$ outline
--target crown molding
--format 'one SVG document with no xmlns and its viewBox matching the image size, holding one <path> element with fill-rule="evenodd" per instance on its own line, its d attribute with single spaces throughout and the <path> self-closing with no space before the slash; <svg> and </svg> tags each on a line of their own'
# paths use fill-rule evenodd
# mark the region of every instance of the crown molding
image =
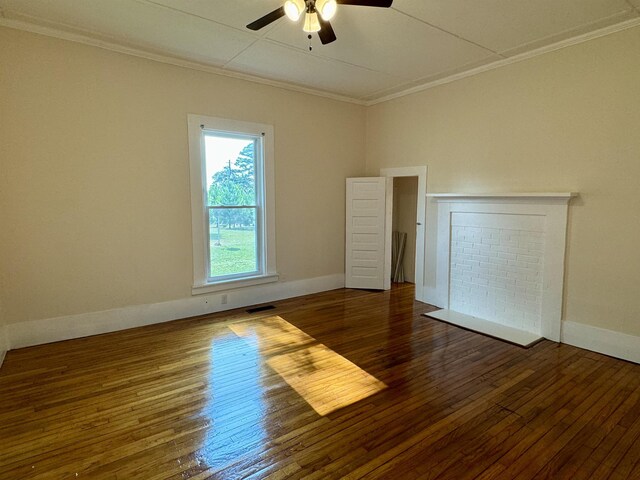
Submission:
<svg viewBox="0 0 640 480">
<path fill-rule="evenodd" d="M 492 62 L 472 69 L 432 81 L 375 99 L 366 101 L 365 106 L 371 106 L 413 94 L 480 74 L 489 71 L 517 63 L 543 55 L 572 46 L 640 26 L 640 18 L 634 18 L 590 32 L 566 39 L 526 52 L 510 57 Z"/>
<path fill-rule="evenodd" d="M 35 23 L 3 17 L 0 10 L 0 26 L 61 39 L 158 62 L 213 74 L 242 80 L 300 93 L 312 95 L 329 99 L 368 107 L 417 93 L 503 67 L 582 43 L 640 26 L 640 17 L 628 20 L 573 37 L 542 47 L 468 70 L 425 83 L 374 99 L 365 100 L 315 89 L 281 81 L 272 80 L 250 74 L 246 74 L 163 54 L 152 52 L 132 46 L 128 46 L 112 41 L 95 38 L 86 34 L 66 31 L 56 26 L 46 26 Z"/>
<path fill-rule="evenodd" d="M 158 62 L 171 65 L 251 82 L 305 94 L 312 95 L 329 99 L 364 106 L 366 102 L 362 100 L 350 97 L 280 81 L 272 80 L 249 74 L 242 73 L 163 54 L 151 52 L 140 48 L 125 45 L 112 41 L 95 38 L 85 34 L 66 31 L 56 27 L 46 26 L 20 20 L 11 19 L 0 16 L 0 26 L 69 41 Z"/>
</svg>

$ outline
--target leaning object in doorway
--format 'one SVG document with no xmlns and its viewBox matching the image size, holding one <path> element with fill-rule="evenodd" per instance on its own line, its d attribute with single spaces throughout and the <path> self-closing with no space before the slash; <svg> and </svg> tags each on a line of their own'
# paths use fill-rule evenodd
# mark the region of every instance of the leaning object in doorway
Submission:
<svg viewBox="0 0 640 480">
<path fill-rule="evenodd" d="M 405 281 L 404 276 L 403 260 L 404 256 L 407 234 L 403 232 L 394 231 L 392 234 L 392 281 L 398 283 L 402 283 Z"/>
</svg>

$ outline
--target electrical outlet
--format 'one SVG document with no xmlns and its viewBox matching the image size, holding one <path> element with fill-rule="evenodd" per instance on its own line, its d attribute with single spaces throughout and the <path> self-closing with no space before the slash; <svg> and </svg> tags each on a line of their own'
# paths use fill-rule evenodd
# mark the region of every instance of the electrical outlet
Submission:
<svg viewBox="0 0 640 480">
<path fill-rule="evenodd" d="M 225 305 L 226 303 L 227 305 L 228 297 L 227 299 L 227 294 L 223 294 L 221 297 L 221 304 Z"/>
</svg>

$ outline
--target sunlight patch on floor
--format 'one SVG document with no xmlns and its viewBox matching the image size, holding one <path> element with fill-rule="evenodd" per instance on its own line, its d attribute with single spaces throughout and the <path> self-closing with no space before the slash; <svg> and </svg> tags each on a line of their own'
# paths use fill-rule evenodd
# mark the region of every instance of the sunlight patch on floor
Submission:
<svg viewBox="0 0 640 480">
<path fill-rule="evenodd" d="M 386 388 L 385 384 L 304 332 L 278 316 L 231 324 L 229 328 L 237 335 L 250 342 L 256 342 L 261 354 L 266 357 L 266 364 L 275 371 L 320 415 L 325 415 L 366 398 Z"/>
</svg>

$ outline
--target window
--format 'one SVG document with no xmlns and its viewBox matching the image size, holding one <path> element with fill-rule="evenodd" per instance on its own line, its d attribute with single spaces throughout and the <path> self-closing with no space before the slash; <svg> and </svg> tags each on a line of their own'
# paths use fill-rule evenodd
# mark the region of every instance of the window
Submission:
<svg viewBox="0 0 640 480">
<path fill-rule="evenodd" d="M 201 293 L 274 281 L 278 278 L 275 269 L 275 251 L 273 171 L 273 130 L 272 126 L 196 115 L 188 115 L 191 181 L 194 276 L 193 293 Z"/>
</svg>

